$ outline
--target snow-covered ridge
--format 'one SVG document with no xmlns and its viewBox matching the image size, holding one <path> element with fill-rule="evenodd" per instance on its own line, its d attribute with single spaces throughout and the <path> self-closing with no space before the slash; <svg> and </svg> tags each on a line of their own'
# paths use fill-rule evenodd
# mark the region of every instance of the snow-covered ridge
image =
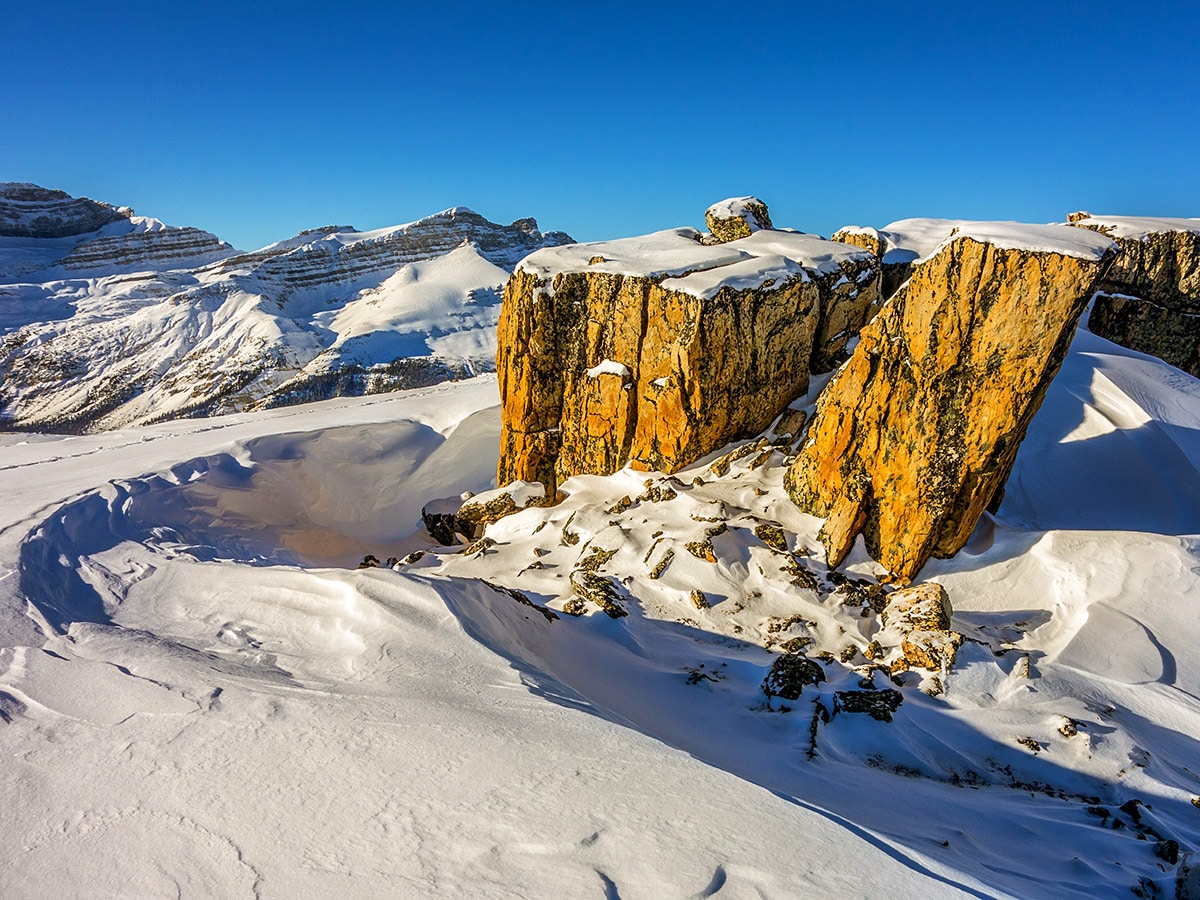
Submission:
<svg viewBox="0 0 1200 900">
<path fill-rule="evenodd" d="M 494 264 L 510 270 L 522 258 L 537 248 L 571 243 L 570 237 L 561 232 L 540 233 L 534 219 L 523 219 L 506 226 L 493 223 L 466 207 L 454 207 L 410 223 L 368 231 L 318 229 L 250 253 L 228 259 L 223 268 L 229 271 L 245 271 L 278 281 L 288 288 L 304 287 L 329 279 L 331 272 L 338 280 L 351 281 L 445 253 L 465 243 L 473 244 L 481 255 Z"/>
<path fill-rule="evenodd" d="M 1094 232 L 1092 236 L 1080 236 L 1065 223 L 1035 224 L 1006 221 L 984 221 L 929 218 L 913 218 L 896 221 L 880 229 L 850 226 L 842 231 L 877 236 L 883 243 L 885 263 L 920 262 L 934 255 L 952 239 L 965 237 L 1006 249 L 1054 253 L 1085 259 L 1100 259 L 1114 248 L 1113 242 Z"/>
<path fill-rule="evenodd" d="M 94 232 L 106 225 L 131 217 L 133 211 L 127 207 L 118 207 L 84 198 L 76 198 L 62 191 L 46 189 L 34 184 L 19 182 L 1 182 L 0 187 L 0 237 L 9 237 L 51 239 L 69 237 Z"/>
<path fill-rule="evenodd" d="M 1116 238 L 1146 239 L 1150 234 L 1177 232 L 1200 233 L 1200 218 L 1178 218 L 1095 215 L 1087 214 L 1073 223 L 1102 230 L 1104 234 Z"/>
<path fill-rule="evenodd" d="M 660 280 L 665 288 L 705 298 L 714 296 L 721 288 L 754 289 L 771 282 L 797 277 L 807 280 L 806 269 L 826 276 L 839 271 L 842 261 L 870 258 L 868 251 L 813 235 L 790 231 L 758 230 L 748 237 L 719 244 L 703 243 L 699 230 L 679 227 L 636 237 L 550 248 L 533 253 L 520 262 L 518 268 L 550 283 L 560 273 L 600 272 Z"/>
</svg>

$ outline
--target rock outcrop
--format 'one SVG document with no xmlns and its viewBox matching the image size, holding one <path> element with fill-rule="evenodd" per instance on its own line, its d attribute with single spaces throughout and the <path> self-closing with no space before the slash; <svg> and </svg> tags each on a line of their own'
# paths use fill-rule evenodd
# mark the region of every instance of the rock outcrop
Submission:
<svg viewBox="0 0 1200 900">
<path fill-rule="evenodd" d="M 1075 226 L 1100 232 L 1114 239 L 1122 251 L 1103 278 L 1088 324 L 1089 330 L 1116 343 L 1158 357 L 1191 374 L 1200 377 L 1200 219 L 1167 219 L 1132 217 L 1096 216 L 1079 212 L 1069 217 Z"/>
<path fill-rule="evenodd" d="M 502 406 L 501 456 L 497 482 L 540 481 L 553 497 L 559 483 L 577 473 L 609 474 L 630 461 L 644 469 L 674 470 L 737 437 L 762 431 L 807 386 L 809 357 L 819 315 L 817 287 L 798 263 L 777 255 L 754 256 L 732 245 L 704 246 L 691 228 L 620 241 L 542 251 L 523 261 L 506 287 L 499 327 L 497 364 Z"/>
<path fill-rule="evenodd" d="M 827 518 L 821 533 L 831 567 L 842 563 L 860 532 L 870 553 L 899 581 L 911 580 L 931 556 L 950 557 L 965 544 L 980 515 L 1001 491 L 1028 426 L 1068 348 L 1076 322 L 1117 247 L 1105 237 L 1066 226 L 1022 226 L 1015 223 L 962 223 L 861 332 L 858 346 L 821 395 L 806 443 L 784 479 L 789 495 L 803 511 Z"/>
<path fill-rule="evenodd" d="M 891 223 L 883 229 L 858 226 L 846 226 L 833 233 L 832 240 L 867 249 L 879 259 L 882 273 L 881 295 L 885 301 L 893 296 L 911 275 L 915 266 L 941 244 L 954 229 L 968 223 L 958 220 L 927 218 L 912 218 Z"/>
<path fill-rule="evenodd" d="M 609 474 L 630 461 L 638 468 L 674 471 L 734 439 L 762 431 L 807 386 L 809 374 L 834 360 L 878 301 L 878 267 L 872 255 L 807 234 L 762 230 L 726 244 L 708 245 L 694 229 L 679 229 L 636 238 L 540 251 L 522 262 L 507 285 L 499 328 L 497 365 L 502 401 L 502 436 L 498 482 L 541 481 L 552 497 L 559 483 L 574 474 Z"/>
<path fill-rule="evenodd" d="M 182 268 L 194 268 L 232 256 L 236 251 L 232 246 L 210 233 L 197 228 L 168 226 L 156 220 L 141 219 L 127 234 L 98 237 L 80 244 L 56 264 L 72 275 L 100 271 L 157 271 Z M 139 227 L 149 223 L 150 227 Z"/>
<path fill-rule="evenodd" d="M 422 508 L 422 519 L 428 533 L 442 545 L 460 544 L 459 537 L 471 542 L 481 538 L 488 524 L 533 505 L 540 505 L 545 499 L 544 485 L 517 481 L 504 487 L 469 496 L 431 501 Z"/>
<path fill-rule="evenodd" d="M 76 236 L 94 232 L 111 223 L 129 219 L 134 213 L 129 207 L 118 207 L 84 198 L 75 198 L 63 191 L 48 189 L 34 184 L 15 182 L 0 183 L 0 237 L 10 237 L 52 239 Z"/>
<path fill-rule="evenodd" d="M 759 230 L 772 230 L 773 227 L 766 204 L 756 197 L 749 196 L 727 199 L 712 205 L 705 211 L 706 225 L 716 242 L 724 243 L 746 237 Z"/>
<path fill-rule="evenodd" d="M 952 630 L 952 608 L 946 591 L 940 584 L 927 583 L 900 589 L 889 595 L 887 603 L 880 615 L 880 621 L 884 629 L 878 638 L 883 645 L 899 645 L 900 652 L 891 662 L 890 668 L 894 672 L 920 668 L 947 674 L 952 665 L 964 636 Z"/>
</svg>

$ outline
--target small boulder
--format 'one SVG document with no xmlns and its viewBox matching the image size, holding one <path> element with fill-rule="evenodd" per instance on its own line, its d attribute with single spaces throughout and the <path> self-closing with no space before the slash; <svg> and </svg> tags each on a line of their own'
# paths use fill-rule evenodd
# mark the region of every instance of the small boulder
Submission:
<svg viewBox="0 0 1200 900">
<path fill-rule="evenodd" d="M 820 665 L 801 654 L 787 654 L 776 658 L 761 686 L 763 693 L 769 698 L 776 696 L 788 700 L 797 700 L 801 695 L 805 685 L 816 685 L 825 681 L 824 673 Z"/>
<path fill-rule="evenodd" d="M 422 519 L 427 530 L 433 538 L 443 545 L 460 544 L 459 536 L 471 541 L 481 538 L 488 524 L 528 507 L 541 504 L 545 497 L 545 487 L 540 483 L 517 480 L 503 487 L 458 499 L 449 498 L 432 501 L 422 508 Z"/>
<path fill-rule="evenodd" d="M 766 204 L 755 196 L 728 198 L 707 208 L 705 215 L 707 227 L 717 241 L 723 243 L 750 236 L 755 231 L 773 229 Z"/>
<path fill-rule="evenodd" d="M 887 604 L 881 614 L 881 624 L 886 627 L 895 624 L 905 631 L 950 631 L 952 610 L 948 594 L 942 585 L 931 582 L 898 589 L 889 595 Z"/>
<path fill-rule="evenodd" d="M 839 691 L 835 693 L 834 706 L 835 713 L 842 712 L 857 714 L 867 714 L 877 721 L 892 722 L 892 716 L 903 702 L 903 697 L 899 691 L 890 688 L 877 690 Z"/>
</svg>

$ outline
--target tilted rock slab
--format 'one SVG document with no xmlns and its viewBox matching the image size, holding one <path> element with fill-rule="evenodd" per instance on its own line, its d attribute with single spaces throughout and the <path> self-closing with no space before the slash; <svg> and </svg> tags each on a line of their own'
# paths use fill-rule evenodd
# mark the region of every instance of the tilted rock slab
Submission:
<svg viewBox="0 0 1200 900">
<path fill-rule="evenodd" d="M 786 490 L 802 511 L 828 519 L 820 532 L 831 567 L 841 564 L 861 532 L 869 553 L 899 581 L 909 582 L 932 556 L 951 557 L 966 543 L 981 513 L 1000 493 L 1029 424 L 1066 353 L 1078 319 L 1116 248 L 1105 236 L 1063 226 L 1027 226 L 1014 223 L 964 223 L 914 270 L 912 277 L 863 330 L 851 359 L 837 372 L 819 399 L 807 442 L 785 476 Z"/>
<path fill-rule="evenodd" d="M 574 474 L 609 474 L 629 462 L 642 469 L 674 471 L 737 438 L 759 433 L 807 387 L 812 346 L 822 313 L 818 288 L 802 261 L 814 264 L 808 245 L 840 255 L 839 245 L 797 233 L 759 231 L 747 239 L 716 245 L 700 243 L 700 232 L 686 228 L 622 240 L 541 250 L 523 260 L 508 283 L 499 325 L 497 366 L 502 404 L 502 429 L 498 484 L 521 480 L 542 482 L 552 498 L 561 482 Z"/>
<path fill-rule="evenodd" d="M 1094 333 L 1123 346 L 1158 357 L 1193 375 L 1200 376 L 1200 219 L 1095 216 L 1079 212 L 1069 217 L 1073 224 L 1105 234 L 1114 239 L 1122 251 L 1103 278 L 1087 327 Z"/>
</svg>

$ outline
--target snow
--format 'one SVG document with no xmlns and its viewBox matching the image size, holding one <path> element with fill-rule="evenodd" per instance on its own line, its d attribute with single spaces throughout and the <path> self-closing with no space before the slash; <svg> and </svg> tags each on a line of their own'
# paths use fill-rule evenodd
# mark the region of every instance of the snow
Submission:
<svg viewBox="0 0 1200 900">
<path fill-rule="evenodd" d="M 731 245 L 755 254 L 774 254 L 788 258 L 823 275 L 835 274 L 841 271 L 842 264 L 857 260 L 869 259 L 872 255 L 869 251 L 852 245 L 825 239 L 819 236 L 791 231 L 772 231 L 760 230 L 746 238 L 731 242 Z"/>
<path fill-rule="evenodd" d="M 32 579 L 30 541 L 47 541 L 68 560 L 67 573 L 91 572 L 91 589 L 67 595 L 65 632 L 35 639 L 28 627 L 6 627 L 0 659 L 0 742 L 9 761 L 0 771 L 6 811 L 0 831 L 16 852 L 3 865 L 7 895 L 197 895 L 231 896 L 572 895 L 668 896 L 712 892 L 777 896 L 852 891 L 870 896 L 905 888 L 936 897 L 961 896 L 958 875 L 925 854 L 907 852 L 806 803 L 789 800 L 615 721 L 586 697 L 479 642 L 485 622 L 540 641 L 558 627 L 477 581 L 453 587 L 420 573 L 321 567 L 320 546 L 285 549 L 284 520 L 272 507 L 292 491 L 307 491 L 301 506 L 331 534 L 345 533 L 355 505 L 345 484 L 365 477 L 358 498 L 389 482 L 411 502 L 453 489 L 462 464 L 487 454 L 478 447 L 438 459 L 496 396 L 494 378 L 428 390 L 56 440 L 8 438 L 0 481 L 7 493 L 0 560 L 23 578 L 37 616 L 50 600 L 51 584 Z M 395 535 L 415 517 L 387 503 L 365 514 Z M 209 492 L 210 510 L 242 497 L 234 518 L 215 516 L 179 499 L 184 491 Z M 16 613 L 24 595 L 10 577 L 0 582 L 6 608 Z M 326 488 L 316 481 L 348 463 L 356 470 L 346 482 Z M 414 455 L 395 440 L 415 428 L 428 435 Z M 186 541 L 172 516 L 195 510 Z M 257 549 L 237 547 L 257 519 Z M 252 555 L 274 542 L 278 553 L 269 559 Z M 424 459 L 419 474 L 397 463 Z"/>
<path fill-rule="evenodd" d="M 432 499 L 493 490 L 499 423 L 494 376 L 414 391 L 76 436 L 0 434 L 0 788 L 6 801 L 0 836 L 13 851 L 0 866 L 5 895 L 418 896 L 1121 896 L 1148 879 L 1170 892 L 1175 870 L 1153 855 L 1160 834 L 1195 848 L 1200 674 L 1200 381 L 1081 330 L 1030 427 L 997 514 L 985 516 L 965 550 L 921 573 L 947 587 L 965 643 L 940 697 L 923 694 L 919 672 L 900 677 L 903 701 L 890 724 L 845 712 L 814 725 L 812 702 L 886 675 L 823 663 L 827 682 L 769 710 L 759 686 L 783 639 L 809 637 L 808 655 L 864 648 L 879 634 L 875 615 L 829 587 L 816 536 L 821 522 L 798 512 L 782 493 L 785 450 L 740 455 L 721 476 L 705 460 L 672 478 L 633 470 L 567 480 L 561 505 L 529 508 L 489 527 L 490 547 L 436 548 L 420 529 L 420 506 Z M 564 614 L 571 572 L 599 548 L 614 553 L 595 570 L 612 583 L 627 617 Z M 453 299 L 453 272 L 421 263 L 389 288 L 408 322 Z M 776 521 L 820 590 L 799 586 L 753 529 Z M 396 570 L 353 568 L 367 552 L 382 558 L 425 552 Z M 716 520 L 713 564 L 687 551 Z M 879 574 L 859 544 L 846 574 Z M 490 585 L 519 590 L 553 620 Z M 647 479 L 674 499 L 642 497 Z M 658 578 L 647 573 L 674 551 Z"/>
<path fill-rule="evenodd" d="M 737 291 L 754 290 L 769 286 L 779 286 L 792 279 L 805 282 L 810 280 L 803 267 L 792 260 L 776 255 L 751 256 L 750 258 L 712 270 L 696 272 L 680 278 L 665 279 L 661 284 L 663 288 L 692 295 L 706 300 L 711 299 L 724 287 Z"/>
<path fill-rule="evenodd" d="M 1051 252 L 1084 259 L 1100 259 L 1115 245 L 1102 235 L 1062 224 L 1043 225 L 1006 221 L 981 221 L 928 218 L 912 218 L 894 222 L 875 232 L 885 241 L 884 263 L 917 262 L 931 257 L 950 241 L 959 237 L 967 237 L 1005 249 L 1028 250 L 1032 252 Z M 853 227 L 847 230 L 867 231 Z"/>
<path fill-rule="evenodd" d="M 744 259 L 746 255 L 727 245 L 706 245 L 699 242 L 699 232 L 691 228 L 679 228 L 623 239 L 546 248 L 533 252 L 519 263 L 518 270 L 527 272 L 543 280 L 549 280 L 560 273 L 597 272 L 642 277 L 669 277 L 730 264 Z"/>
<path fill-rule="evenodd" d="M 1181 232 L 1200 234 L 1200 218 L 1179 218 L 1090 215 L 1079 223 L 1091 226 L 1101 226 L 1105 234 L 1115 238 L 1147 239 L 1149 235 L 1158 233 Z"/>
<path fill-rule="evenodd" d="M 586 372 L 587 377 L 592 378 L 597 378 L 602 375 L 606 374 L 619 376 L 623 378 L 627 378 L 631 377 L 631 372 L 629 368 L 623 364 L 609 359 L 604 359 L 600 363 L 593 367 L 589 368 Z"/>
<path fill-rule="evenodd" d="M 823 275 L 840 271 L 841 263 L 870 256 L 865 250 L 800 232 L 759 230 L 748 237 L 717 245 L 700 243 L 700 233 L 687 227 L 625 239 L 549 248 L 537 251 L 524 259 L 517 267 L 546 283 L 542 290 L 552 289 L 556 275 L 570 273 L 599 272 L 660 280 L 664 288 L 711 300 L 724 286 L 745 291 L 795 278 L 809 281 L 808 271 Z"/>
<path fill-rule="evenodd" d="M 326 313 L 317 313 L 313 318 L 336 336 L 326 353 L 341 360 L 366 365 L 403 356 L 416 356 L 438 353 L 448 356 L 473 356 L 495 358 L 495 331 L 500 309 L 500 296 L 509 273 L 482 257 L 474 246 L 467 244 L 436 258 L 406 265 L 375 288 L 364 292 L 352 303 Z"/>
</svg>

